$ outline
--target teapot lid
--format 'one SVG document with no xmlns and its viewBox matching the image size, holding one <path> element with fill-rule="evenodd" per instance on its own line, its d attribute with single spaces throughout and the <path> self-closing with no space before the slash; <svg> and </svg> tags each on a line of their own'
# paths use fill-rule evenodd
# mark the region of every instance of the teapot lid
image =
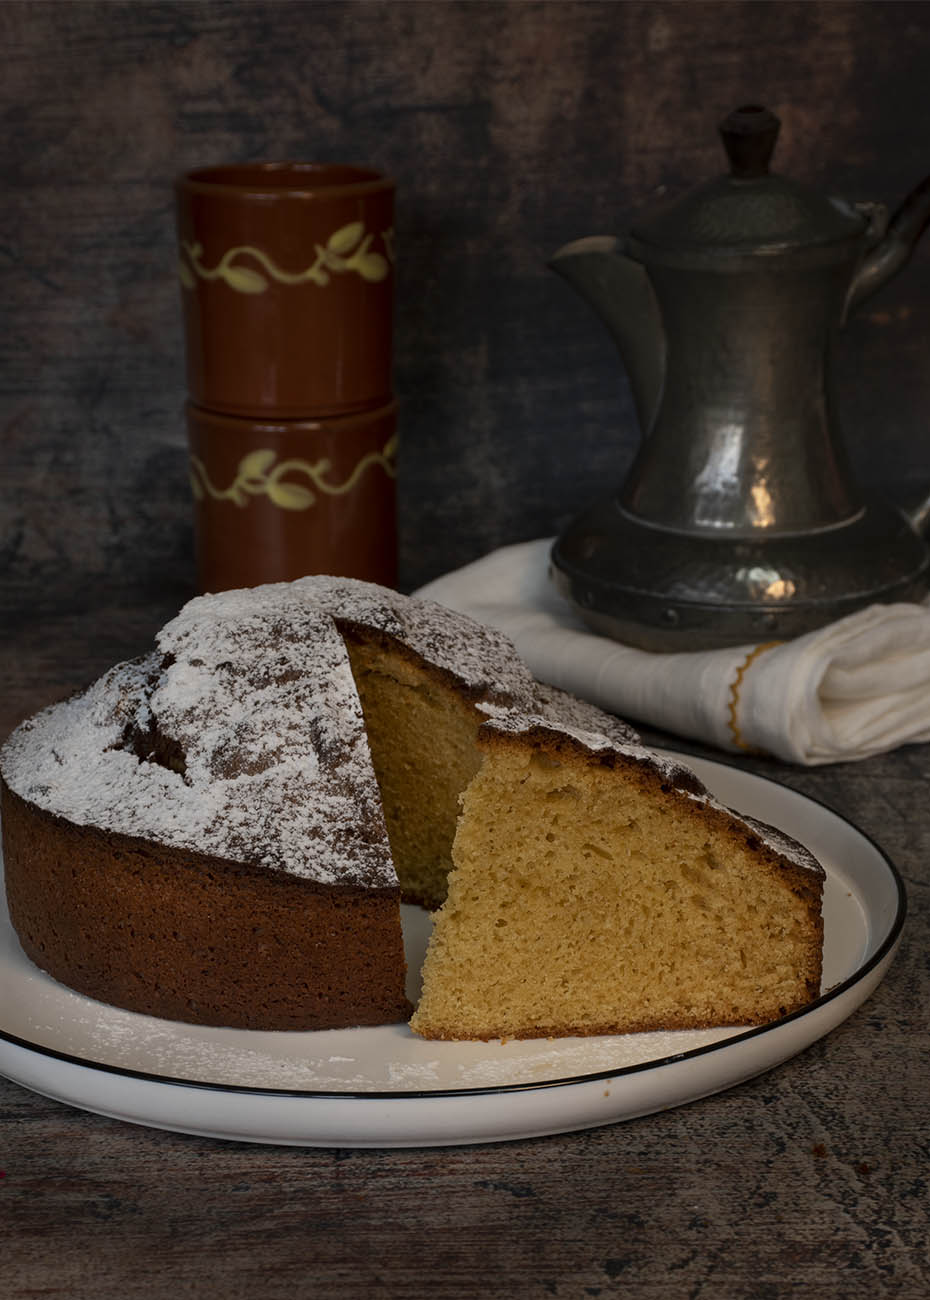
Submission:
<svg viewBox="0 0 930 1300">
<path fill-rule="evenodd" d="M 676 262 L 717 261 L 726 254 L 757 255 L 789 254 L 860 239 L 868 227 L 867 219 L 850 204 L 768 171 L 781 121 L 762 106 L 748 105 L 734 111 L 718 125 L 730 165 L 730 172 L 699 185 L 677 199 L 646 215 L 630 230 L 630 251 L 642 261 Z M 849 250 L 844 247 L 835 251 L 844 258 Z"/>
</svg>

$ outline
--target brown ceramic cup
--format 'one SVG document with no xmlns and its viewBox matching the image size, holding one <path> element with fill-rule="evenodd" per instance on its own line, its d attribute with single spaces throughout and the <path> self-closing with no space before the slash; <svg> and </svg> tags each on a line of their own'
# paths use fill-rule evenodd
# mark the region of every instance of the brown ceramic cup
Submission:
<svg viewBox="0 0 930 1300">
<path fill-rule="evenodd" d="M 397 579 L 395 469 L 396 405 L 392 402 L 368 412 L 309 420 L 279 421 L 227 416 L 187 403 L 191 484 L 195 506 L 195 538 L 199 589 L 206 592 L 292 580 L 308 574 L 334 574 L 394 586 Z"/>
<path fill-rule="evenodd" d="M 283 162 L 208 167 L 187 173 L 176 181 L 179 270 L 184 312 L 188 393 L 199 406 L 233 415 L 284 419 L 345 413 L 389 402 L 392 391 L 392 340 L 394 289 L 394 180 L 372 169 L 348 165 Z"/>
</svg>

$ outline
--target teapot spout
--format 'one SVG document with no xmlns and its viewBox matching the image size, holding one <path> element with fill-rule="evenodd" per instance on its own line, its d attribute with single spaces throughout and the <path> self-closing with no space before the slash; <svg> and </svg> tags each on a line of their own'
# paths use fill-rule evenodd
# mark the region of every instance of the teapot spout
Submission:
<svg viewBox="0 0 930 1300">
<path fill-rule="evenodd" d="M 605 322 L 620 351 L 628 374 L 641 432 L 647 434 L 657 410 L 665 373 L 665 342 L 659 307 L 644 267 L 623 252 L 616 237 L 592 236 L 573 241 L 556 252 L 548 264 L 575 288 Z"/>
<path fill-rule="evenodd" d="M 930 175 L 906 197 L 889 222 L 886 233 L 864 258 L 850 286 L 846 301 L 846 316 L 850 314 L 902 269 L 908 261 L 930 220 Z"/>
</svg>

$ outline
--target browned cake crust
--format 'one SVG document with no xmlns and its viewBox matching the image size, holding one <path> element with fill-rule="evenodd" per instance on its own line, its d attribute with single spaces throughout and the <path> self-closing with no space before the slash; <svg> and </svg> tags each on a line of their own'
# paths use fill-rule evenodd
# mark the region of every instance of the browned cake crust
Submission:
<svg viewBox="0 0 930 1300">
<path fill-rule="evenodd" d="M 268 1030 L 307 1030 L 406 1021 L 411 1006 L 396 990 L 403 988 L 405 967 L 396 889 L 322 888 L 307 880 L 192 851 L 175 850 L 121 834 L 76 825 L 34 806 L 0 782 L 0 794 L 7 897 L 12 922 L 26 955 L 41 969 L 80 993 L 134 1011 L 193 1023 Z"/>
</svg>

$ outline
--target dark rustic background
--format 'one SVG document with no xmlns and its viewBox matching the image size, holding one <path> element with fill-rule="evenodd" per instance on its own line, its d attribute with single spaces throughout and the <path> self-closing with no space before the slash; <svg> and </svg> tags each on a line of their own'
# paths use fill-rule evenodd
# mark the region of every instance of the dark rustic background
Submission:
<svg viewBox="0 0 930 1300">
<path fill-rule="evenodd" d="M 359 161 L 385 168 L 397 178 L 400 262 L 396 382 L 401 402 L 401 585 L 410 588 L 501 543 L 552 532 L 624 471 L 637 437 L 625 375 L 602 326 L 545 263 L 562 242 L 587 234 L 620 232 L 641 207 L 723 168 L 715 124 L 740 102 L 763 101 L 783 117 L 779 169 L 832 192 L 894 203 L 930 169 L 930 6 L 918 3 L 375 3 L 8 3 L 0 4 L 0 175 L 0 420 L 0 579 L 28 622 L 92 603 L 131 613 L 138 595 L 168 613 L 193 590 L 191 524 L 182 410 L 184 387 L 172 185 L 177 173 L 194 165 L 269 157 Z M 847 439 L 862 474 L 904 479 L 930 477 L 930 238 L 906 272 L 849 325 L 839 368 Z"/>
</svg>

